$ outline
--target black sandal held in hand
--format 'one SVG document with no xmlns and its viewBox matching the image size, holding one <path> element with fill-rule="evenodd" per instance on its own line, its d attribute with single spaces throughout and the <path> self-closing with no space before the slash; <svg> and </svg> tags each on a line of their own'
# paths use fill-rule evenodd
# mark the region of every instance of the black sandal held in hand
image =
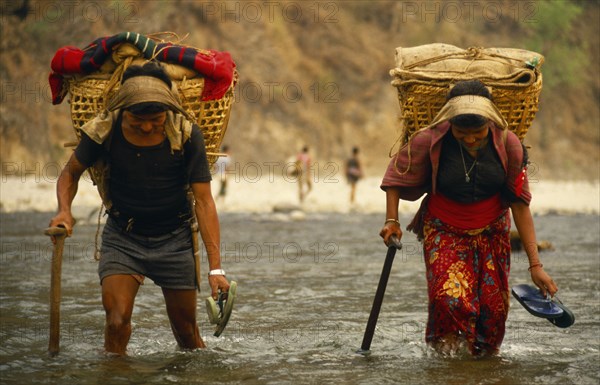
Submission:
<svg viewBox="0 0 600 385">
<path fill-rule="evenodd" d="M 556 326 L 562 328 L 566 328 L 572 325 L 575 319 L 574 314 L 561 302 L 557 296 L 553 298 L 549 298 L 544 297 L 539 289 L 530 285 L 523 284 L 513 286 L 512 290 L 512 294 L 525 309 L 531 314 L 538 317 L 547 319 Z"/>
</svg>

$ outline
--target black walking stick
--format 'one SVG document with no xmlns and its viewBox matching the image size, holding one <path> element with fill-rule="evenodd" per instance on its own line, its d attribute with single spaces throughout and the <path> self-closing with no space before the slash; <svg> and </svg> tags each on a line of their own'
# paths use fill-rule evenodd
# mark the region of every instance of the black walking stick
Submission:
<svg viewBox="0 0 600 385">
<path fill-rule="evenodd" d="M 396 250 L 402 249 L 402 245 L 400 241 L 397 237 L 394 236 L 390 238 L 390 245 L 389 245 L 379 282 L 374 299 L 371 311 L 366 328 L 361 347 L 356 353 L 364 355 L 370 355 L 370 347 L 375 330 L 382 303 L 391 269 L 396 252 Z"/>
</svg>

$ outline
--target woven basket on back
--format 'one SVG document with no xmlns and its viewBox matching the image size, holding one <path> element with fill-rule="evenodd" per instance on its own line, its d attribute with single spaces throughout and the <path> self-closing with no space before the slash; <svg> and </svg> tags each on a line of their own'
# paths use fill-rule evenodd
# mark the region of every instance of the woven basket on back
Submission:
<svg viewBox="0 0 600 385">
<path fill-rule="evenodd" d="M 542 76 L 539 68 L 543 62 L 543 56 L 534 52 L 507 48 L 500 49 L 496 48 L 485 49 L 477 48 L 461 49 L 447 44 L 430 44 L 416 47 L 396 49 L 396 68 L 389 72 L 393 78 L 392 84 L 397 88 L 401 110 L 402 132 L 400 140 L 401 144 L 406 143 L 411 134 L 429 125 L 445 103 L 446 95 L 455 83 L 462 80 L 478 79 L 491 89 L 493 101 L 507 121 L 510 129 L 523 141 L 538 109 L 539 96 L 542 88 Z"/>
<path fill-rule="evenodd" d="M 184 109 L 193 117 L 203 133 L 209 163 L 211 167 L 217 159 L 220 146 L 227 128 L 233 99 L 233 91 L 234 83 L 221 99 L 204 101 L 201 97 L 204 85 L 204 79 L 200 77 L 189 79 L 175 80 Z M 80 128 L 99 113 L 103 107 L 106 90 L 110 79 L 90 76 L 91 77 L 67 79 L 70 98 L 71 119 L 78 139 L 80 138 Z M 118 84 L 108 92 L 107 98 L 118 90 Z"/>
</svg>

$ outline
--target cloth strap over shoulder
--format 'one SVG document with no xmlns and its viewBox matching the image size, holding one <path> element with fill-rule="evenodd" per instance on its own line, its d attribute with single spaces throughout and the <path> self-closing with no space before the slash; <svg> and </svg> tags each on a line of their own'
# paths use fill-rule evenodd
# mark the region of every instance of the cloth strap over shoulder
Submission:
<svg viewBox="0 0 600 385">
<path fill-rule="evenodd" d="M 171 111 L 167 111 L 167 119 L 165 123 L 165 132 L 170 143 L 171 151 L 179 151 L 183 149 L 182 144 L 188 141 L 191 136 L 193 123 L 180 114 L 176 114 Z M 113 125 L 117 120 L 121 110 L 105 111 L 98 115 L 87 123 L 82 126 L 81 130 L 87 134 L 93 141 L 99 144 L 103 144 L 110 134 L 112 130 Z"/>
</svg>

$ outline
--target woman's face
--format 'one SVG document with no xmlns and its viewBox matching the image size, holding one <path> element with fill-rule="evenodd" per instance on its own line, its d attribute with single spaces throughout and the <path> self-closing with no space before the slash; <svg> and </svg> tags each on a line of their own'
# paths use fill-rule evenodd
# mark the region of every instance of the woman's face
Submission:
<svg viewBox="0 0 600 385">
<path fill-rule="evenodd" d="M 451 128 L 453 136 L 460 142 L 469 150 L 477 150 L 485 143 L 488 136 L 489 130 L 489 123 L 485 123 L 485 124 L 479 127 L 471 127 L 467 128 L 454 125 L 453 124 Z"/>
</svg>

